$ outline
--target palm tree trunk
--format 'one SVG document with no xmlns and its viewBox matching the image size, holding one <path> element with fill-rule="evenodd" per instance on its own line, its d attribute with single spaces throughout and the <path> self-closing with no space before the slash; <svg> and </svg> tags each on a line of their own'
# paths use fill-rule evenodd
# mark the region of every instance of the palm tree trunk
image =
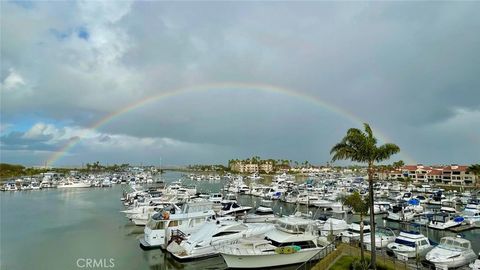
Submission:
<svg viewBox="0 0 480 270">
<path fill-rule="evenodd" d="M 364 214 L 360 213 L 360 255 L 361 259 L 362 269 L 364 269 L 365 264 L 364 247 L 364 238 L 363 227 L 364 229 L 363 215 Z"/>
<path fill-rule="evenodd" d="M 369 162 L 368 168 L 369 188 L 369 193 L 370 215 L 370 230 L 371 236 L 370 234 L 371 242 L 371 269 L 376 269 L 376 256 L 375 235 L 375 224 L 374 205 L 374 201 L 373 180 L 373 163 Z"/>
</svg>

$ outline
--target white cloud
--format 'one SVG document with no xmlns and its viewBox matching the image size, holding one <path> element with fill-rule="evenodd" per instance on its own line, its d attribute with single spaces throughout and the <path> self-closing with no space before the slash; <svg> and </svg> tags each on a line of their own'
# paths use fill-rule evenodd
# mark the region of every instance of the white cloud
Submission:
<svg viewBox="0 0 480 270">
<path fill-rule="evenodd" d="M 54 140 L 60 136 L 61 132 L 58 128 L 51 124 L 47 124 L 39 122 L 34 125 L 26 132 L 24 134 L 22 137 L 26 139 L 41 139 L 47 137 L 51 137 L 53 141 Z"/>
<path fill-rule="evenodd" d="M 196 145 L 182 141 L 164 137 L 146 137 L 140 138 L 122 134 L 117 134 L 103 133 L 93 129 L 88 129 L 76 126 L 55 127 L 57 126 L 40 122 L 35 124 L 27 131 L 23 134 L 22 138 L 27 139 L 42 140 L 47 144 L 64 144 L 69 141 L 74 140 L 92 151 L 118 149 L 139 151 L 144 150 L 161 149 L 167 147 L 182 148 Z"/>
<path fill-rule="evenodd" d="M 3 89 L 7 91 L 12 90 L 14 90 L 21 86 L 25 85 L 26 83 L 24 79 L 15 69 L 11 68 L 10 68 L 8 74 L 4 80 L 1 85 Z"/>
</svg>

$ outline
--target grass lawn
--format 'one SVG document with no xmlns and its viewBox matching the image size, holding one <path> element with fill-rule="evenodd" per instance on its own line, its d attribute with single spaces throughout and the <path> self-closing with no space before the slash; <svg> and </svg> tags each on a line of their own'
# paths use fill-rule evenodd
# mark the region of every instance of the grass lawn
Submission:
<svg viewBox="0 0 480 270">
<path fill-rule="evenodd" d="M 356 257 L 348 256 L 341 256 L 330 268 L 330 270 L 343 270 L 350 269 L 350 265 L 351 265 L 355 258 Z"/>
<path fill-rule="evenodd" d="M 359 257 L 351 256 L 344 255 L 339 258 L 329 269 L 332 270 L 349 270 L 354 260 L 359 259 Z M 382 270 L 394 270 L 397 268 L 393 263 L 389 262 L 385 263 L 382 261 L 377 261 L 377 269 Z M 404 269 L 405 268 L 400 266 L 402 265 L 397 265 L 399 270 L 400 269 Z M 366 256 L 367 261 L 369 261 L 369 256 Z"/>
</svg>

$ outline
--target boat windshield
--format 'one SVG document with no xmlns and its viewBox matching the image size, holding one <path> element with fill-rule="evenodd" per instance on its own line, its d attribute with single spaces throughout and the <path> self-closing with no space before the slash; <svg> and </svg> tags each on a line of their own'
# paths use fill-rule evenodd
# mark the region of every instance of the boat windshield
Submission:
<svg viewBox="0 0 480 270">
<path fill-rule="evenodd" d="M 226 205 L 225 203 L 222 209 L 222 210 L 227 211 L 231 209 L 229 208 L 239 208 L 240 206 L 236 203 L 227 203 Z"/>
<path fill-rule="evenodd" d="M 416 243 L 411 241 L 398 238 L 396 238 L 395 241 L 395 243 L 402 245 L 403 245 L 411 247 L 415 247 L 416 245 Z"/>
<path fill-rule="evenodd" d="M 359 234 L 360 234 L 360 231 L 355 229 L 350 228 L 349 227 L 348 232 Z M 364 229 L 363 232 L 364 234 L 369 233 L 370 233 L 370 229 Z"/>
<path fill-rule="evenodd" d="M 146 226 L 151 229 L 154 230 L 160 229 L 164 229 L 164 226 L 165 222 L 163 221 L 159 221 L 151 219 L 147 222 L 147 224 Z"/>
<path fill-rule="evenodd" d="M 255 211 L 255 214 L 258 215 L 272 215 L 273 213 L 273 211 L 257 211 L 259 210 Z"/>
<path fill-rule="evenodd" d="M 279 228 L 289 232 L 300 233 L 305 232 L 307 229 L 308 224 L 301 224 L 297 225 L 289 224 L 281 222 L 278 225 Z"/>
<path fill-rule="evenodd" d="M 469 242 L 465 241 L 456 241 L 450 238 L 444 238 L 440 240 L 440 245 L 444 247 L 465 248 L 470 248 L 470 246 Z"/>
</svg>

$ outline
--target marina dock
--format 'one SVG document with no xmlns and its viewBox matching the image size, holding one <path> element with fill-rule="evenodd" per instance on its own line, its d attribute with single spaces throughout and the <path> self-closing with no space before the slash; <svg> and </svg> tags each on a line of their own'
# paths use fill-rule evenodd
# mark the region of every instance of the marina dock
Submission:
<svg viewBox="0 0 480 270">
<path fill-rule="evenodd" d="M 478 225 L 474 223 L 474 224 L 461 225 L 461 226 L 450 228 L 449 230 L 453 232 L 458 233 L 471 230 L 478 229 L 480 228 L 480 225 Z"/>
</svg>

